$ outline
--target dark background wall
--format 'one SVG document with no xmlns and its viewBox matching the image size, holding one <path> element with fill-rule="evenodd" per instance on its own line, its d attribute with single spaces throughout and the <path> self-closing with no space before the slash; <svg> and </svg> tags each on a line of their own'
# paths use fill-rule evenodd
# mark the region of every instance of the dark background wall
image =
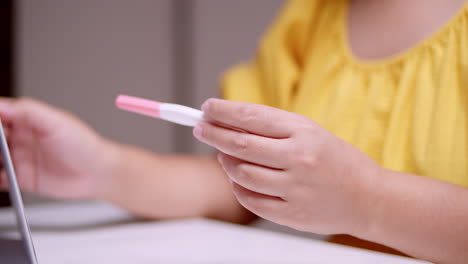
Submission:
<svg viewBox="0 0 468 264">
<path fill-rule="evenodd" d="M 2 0 L 0 3 L 0 96 L 12 96 L 14 83 L 13 82 L 13 45 L 14 47 L 13 38 L 13 9 L 13 0 Z M 0 207 L 7 206 L 9 203 L 7 193 L 3 192 L 0 192 Z"/>
</svg>

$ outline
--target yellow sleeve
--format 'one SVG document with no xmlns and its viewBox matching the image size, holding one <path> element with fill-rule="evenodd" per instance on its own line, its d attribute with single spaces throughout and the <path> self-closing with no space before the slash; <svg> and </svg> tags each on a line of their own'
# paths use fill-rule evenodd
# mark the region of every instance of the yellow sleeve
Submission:
<svg viewBox="0 0 468 264">
<path fill-rule="evenodd" d="M 252 62 L 234 67 L 225 74 L 221 84 L 222 94 L 223 98 L 228 100 L 249 102 L 253 103 L 262 104 L 284 109 L 288 109 L 303 66 L 303 62 L 306 44 L 314 12 L 317 12 L 317 3 L 321 1 L 305 0 L 291 0 L 286 4 L 273 24 L 261 41 L 258 49 L 256 58 Z"/>
</svg>

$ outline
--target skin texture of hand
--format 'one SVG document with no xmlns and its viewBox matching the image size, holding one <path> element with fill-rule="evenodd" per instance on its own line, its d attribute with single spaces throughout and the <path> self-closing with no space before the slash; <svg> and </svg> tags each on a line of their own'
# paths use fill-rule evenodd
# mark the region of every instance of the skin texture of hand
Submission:
<svg viewBox="0 0 468 264">
<path fill-rule="evenodd" d="M 1 98 L 0 103 L 0 115 L 7 134 L 7 138 L 20 185 L 23 190 L 33 192 L 53 198 L 74 199 L 94 197 L 98 185 L 95 176 L 100 174 L 106 164 L 104 150 L 104 142 L 92 129 L 70 114 L 40 102 L 30 99 L 9 99 Z M 5 171 L 2 170 L 0 182 L 3 189 L 7 187 Z"/>
<path fill-rule="evenodd" d="M 374 201 L 368 200 L 367 195 L 374 185 L 382 168 L 351 145 L 338 138 L 311 120 L 303 116 L 266 106 L 215 99 L 209 99 L 202 107 L 209 122 L 202 122 L 193 130 L 196 138 L 220 150 L 218 160 L 232 182 L 234 194 L 242 205 L 256 214 L 269 220 L 301 230 L 318 233 L 354 233 L 368 225 L 366 213 Z"/>
</svg>

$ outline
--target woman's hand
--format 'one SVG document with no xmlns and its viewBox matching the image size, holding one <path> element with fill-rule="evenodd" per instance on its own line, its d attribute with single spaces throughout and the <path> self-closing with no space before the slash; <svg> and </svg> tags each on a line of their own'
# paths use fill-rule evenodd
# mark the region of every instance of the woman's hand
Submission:
<svg viewBox="0 0 468 264">
<path fill-rule="evenodd" d="M 200 140 L 220 150 L 218 159 L 233 184 L 233 191 L 240 203 L 255 214 L 275 222 L 305 231 L 320 233 L 356 233 L 370 226 L 369 210 L 376 207 L 372 194 L 382 168 L 353 146 L 335 136 L 311 120 L 303 116 L 267 106 L 213 99 L 209 99 L 203 104 L 202 108 L 209 122 L 202 121 L 194 128 L 194 135 Z"/>
<path fill-rule="evenodd" d="M 103 139 L 84 123 L 70 114 L 35 100 L 29 99 L 12 99 L 0 98 L 0 116 L 6 131 L 12 158 L 20 185 L 23 190 L 37 193 L 53 198 L 77 199 L 82 198 L 96 198 L 100 179 L 99 175 L 103 175 L 110 157 L 107 145 Z M 0 176 L 0 185 L 2 189 L 7 188 L 6 173 L 3 169 Z"/>
</svg>

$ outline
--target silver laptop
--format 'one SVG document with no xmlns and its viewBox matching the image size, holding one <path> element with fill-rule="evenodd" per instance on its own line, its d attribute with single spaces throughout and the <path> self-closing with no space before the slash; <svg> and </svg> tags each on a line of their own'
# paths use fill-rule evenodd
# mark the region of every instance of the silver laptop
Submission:
<svg viewBox="0 0 468 264">
<path fill-rule="evenodd" d="M 17 224 L 22 238 L 19 240 L 0 238 L 0 263 L 17 264 L 37 264 L 37 260 L 33 243 L 28 223 L 25 215 L 24 206 L 16 177 L 7 142 L 2 123 L 0 119 L 0 145 L 2 158 L 9 185 L 9 194 L 12 205 L 15 211 Z"/>
</svg>

